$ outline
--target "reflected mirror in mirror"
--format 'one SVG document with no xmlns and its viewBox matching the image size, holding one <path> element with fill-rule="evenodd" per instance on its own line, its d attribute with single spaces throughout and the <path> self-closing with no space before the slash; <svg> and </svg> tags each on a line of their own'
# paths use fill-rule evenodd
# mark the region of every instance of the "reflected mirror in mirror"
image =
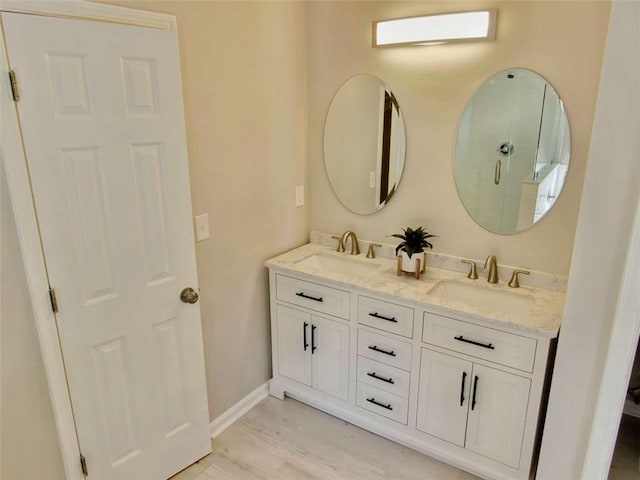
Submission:
<svg viewBox="0 0 640 480">
<path fill-rule="evenodd" d="M 555 89 L 540 75 L 525 69 L 510 69 L 498 73 L 485 82 L 476 92 L 468 104 L 459 125 L 455 149 L 454 168 L 455 183 L 460 197 L 466 209 L 476 222 L 488 230 L 500 234 L 513 234 L 528 229 L 542 218 L 555 203 L 564 185 L 568 171 L 570 156 L 570 129 L 564 106 Z"/>
<path fill-rule="evenodd" d="M 403 171 L 405 156 L 405 135 L 404 122 L 397 102 L 391 90 L 377 77 L 367 74 L 359 74 L 346 81 L 336 93 L 329 108 L 324 129 L 324 158 L 327 175 L 332 188 L 339 201 L 352 212 L 365 215 L 374 213 L 383 208 L 396 191 Z"/>
</svg>

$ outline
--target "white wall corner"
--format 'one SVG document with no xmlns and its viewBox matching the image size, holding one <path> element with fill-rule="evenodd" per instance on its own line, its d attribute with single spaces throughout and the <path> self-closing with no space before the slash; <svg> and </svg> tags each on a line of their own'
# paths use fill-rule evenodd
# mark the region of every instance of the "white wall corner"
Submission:
<svg viewBox="0 0 640 480">
<path fill-rule="evenodd" d="M 245 414 L 269 395 L 269 382 L 265 382 L 231 407 L 211 422 L 210 426 L 211 430 L 211 439 L 215 438 L 223 432 Z"/>
<path fill-rule="evenodd" d="M 640 191 L 639 145 L 637 140 L 638 104 L 640 97 L 640 45 L 637 40 L 640 29 L 640 2 L 613 0 L 606 45 L 573 253 L 565 307 L 540 454 L 537 477 L 541 480 L 606 478 L 599 475 L 607 469 L 617 430 L 617 422 L 605 431 L 601 427 L 603 417 L 594 415 L 603 407 L 620 416 L 622 398 L 603 398 L 601 389 L 607 386 L 607 368 L 625 369 L 624 360 L 619 357 L 614 361 L 615 348 L 625 348 L 621 343 L 609 349 L 611 336 L 620 330 L 621 323 L 636 306 L 630 301 L 624 301 L 624 295 L 634 274 L 626 270 L 629 262 L 638 257 L 628 254 L 639 247 L 634 244 L 633 227 Z M 588 451 L 597 451 L 599 461 L 588 461 Z M 611 145 L 615 145 L 615 168 L 611 168 Z M 632 321 L 627 321 L 628 330 L 623 334 L 633 336 Z M 597 439 L 588 440 L 593 431 L 603 434 Z M 607 245 L 594 255 L 594 245 Z M 619 372 L 615 379 L 620 382 L 625 373 Z M 615 388 L 621 393 L 627 388 Z M 606 420 L 612 422 L 611 414 Z"/>
</svg>

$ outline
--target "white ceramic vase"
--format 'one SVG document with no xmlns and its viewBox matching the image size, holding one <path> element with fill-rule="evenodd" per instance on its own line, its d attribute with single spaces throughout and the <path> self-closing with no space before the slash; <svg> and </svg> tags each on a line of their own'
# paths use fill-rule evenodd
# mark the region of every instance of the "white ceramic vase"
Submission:
<svg viewBox="0 0 640 480">
<path fill-rule="evenodd" d="M 417 264 L 417 260 L 420 259 L 420 273 L 423 273 L 425 268 L 426 252 L 414 253 L 410 258 L 405 251 L 401 251 L 402 263 L 401 267 L 404 272 L 414 273 L 418 270 Z"/>
</svg>

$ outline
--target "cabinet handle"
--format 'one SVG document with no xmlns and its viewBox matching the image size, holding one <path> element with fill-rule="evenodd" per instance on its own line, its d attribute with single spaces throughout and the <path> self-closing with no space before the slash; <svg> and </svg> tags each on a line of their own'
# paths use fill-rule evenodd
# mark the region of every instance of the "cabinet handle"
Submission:
<svg viewBox="0 0 640 480">
<path fill-rule="evenodd" d="M 372 313 L 369 313 L 369 316 L 380 319 L 395 323 L 398 323 L 398 319 L 397 321 L 395 317 L 388 317 L 381 315 L 376 312 Z"/>
<path fill-rule="evenodd" d="M 367 375 L 378 380 L 391 384 L 393 384 L 395 383 L 393 379 L 392 378 L 388 378 L 382 377 L 378 375 L 374 372 L 368 372 Z"/>
<path fill-rule="evenodd" d="M 317 327 L 314 325 L 312 325 L 311 328 L 311 353 L 313 354 L 317 348 L 316 346 L 315 337 L 315 331 Z"/>
<path fill-rule="evenodd" d="M 374 351 L 385 354 L 391 356 L 395 357 L 396 355 L 394 351 L 387 351 L 379 348 L 375 345 L 371 346 L 368 347 L 368 348 Z"/>
<path fill-rule="evenodd" d="M 476 376 L 474 378 L 474 384 L 473 388 L 472 401 L 471 410 L 474 410 L 476 403 L 476 397 L 478 382 L 479 378 L 480 377 Z"/>
<path fill-rule="evenodd" d="M 467 374 L 467 373 L 463 371 L 462 376 L 461 386 L 460 401 L 460 405 L 462 408 L 465 398 L 464 396 L 465 382 Z"/>
<path fill-rule="evenodd" d="M 366 398 L 367 402 L 374 404 L 378 406 L 386 409 L 392 411 L 393 409 L 391 405 L 392 404 L 384 404 L 377 401 L 376 401 L 374 397 L 370 398 Z"/>
<path fill-rule="evenodd" d="M 307 342 L 307 327 L 310 325 L 306 322 L 304 322 L 303 329 L 303 343 L 304 351 L 306 351 L 309 345 Z"/>
<path fill-rule="evenodd" d="M 495 347 L 490 343 L 486 344 L 472 340 L 464 338 L 461 334 L 460 336 L 454 337 L 455 340 L 471 344 L 485 348 L 495 350 Z"/>
<path fill-rule="evenodd" d="M 300 297 L 318 302 L 323 302 L 323 297 L 316 297 L 308 295 L 303 292 L 297 292 L 295 295 Z"/>
</svg>

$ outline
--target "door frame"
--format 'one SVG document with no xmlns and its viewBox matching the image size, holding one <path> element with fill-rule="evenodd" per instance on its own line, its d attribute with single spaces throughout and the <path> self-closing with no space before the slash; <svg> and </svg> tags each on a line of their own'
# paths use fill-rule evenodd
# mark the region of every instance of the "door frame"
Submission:
<svg viewBox="0 0 640 480">
<path fill-rule="evenodd" d="M 606 478 L 609 472 L 625 402 L 627 390 L 640 334 L 640 276 L 640 197 L 636 202 L 636 212 L 623 275 L 618 296 L 615 314 L 601 381 L 582 472 L 582 479 L 597 478 Z"/>
<path fill-rule="evenodd" d="M 31 184 L 22 139 L 17 107 L 13 100 L 9 76 L 9 61 L 3 35 L 0 29 L 0 146 L 0 158 L 4 163 L 12 209 L 15 218 L 23 264 L 51 401 L 65 473 L 68 479 L 79 480 L 84 479 L 80 463 L 80 452 L 56 322 L 49 298 L 49 284 L 45 257 L 42 249 Z M 176 17 L 172 15 L 137 10 L 116 6 L 94 3 L 82 0 L 39 0 L 27 2 L 20 0 L 0 0 L 0 13 L 18 13 L 116 23 L 165 30 L 177 31 Z"/>
</svg>

